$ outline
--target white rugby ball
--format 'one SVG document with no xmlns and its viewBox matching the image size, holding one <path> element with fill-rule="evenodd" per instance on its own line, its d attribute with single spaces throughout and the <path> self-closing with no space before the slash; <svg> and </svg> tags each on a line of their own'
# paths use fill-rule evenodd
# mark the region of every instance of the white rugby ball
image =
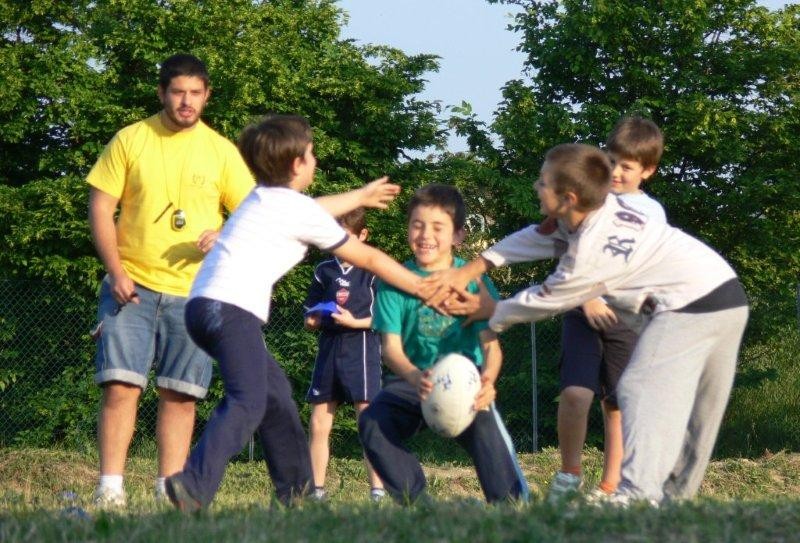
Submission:
<svg viewBox="0 0 800 543">
<path fill-rule="evenodd" d="M 433 384 L 433 390 L 421 404 L 422 413 L 426 423 L 434 432 L 445 437 L 455 437 L 462 433 L 473 421 L 476 415 L 474 407 L 475 398 L 481 387 L 480 375 L 474 363 L 463 355 L 451 353 L 438 360 L 430 369 L 430 374 L 428 378 Z"/>
</svg>

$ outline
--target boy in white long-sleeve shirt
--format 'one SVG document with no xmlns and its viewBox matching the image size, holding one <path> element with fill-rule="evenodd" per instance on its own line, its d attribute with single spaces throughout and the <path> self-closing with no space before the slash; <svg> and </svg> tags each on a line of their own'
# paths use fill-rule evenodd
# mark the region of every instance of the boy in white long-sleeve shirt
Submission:
<svg viewBox="0 0 800 543">
<path fill-rule="evenodd" d="M 429 289 L 438 284 L 458 286 L 496 266 L 559 257 L 558 267 L 545 281 L 493 306 L 492 300 L 481 299 L 484 312 L 493 311 L 489 327 L 499 332 L 516 323 L 537 321 L 578 306 L 600 295 L 641 336 L 616 393 L 622 413 L 625 454 L 622 469 L 622 481 L 610 500 L 624 504 L 636 498 L 658 503 L 665 499 L 688 498 L 697 493 L 708 463 L 731 389 L 740 342 L 748 314 L 747 299 L 733 269 L 717 253 L 698 240 L 666 224 L 653 221 L 609 192 L 612 166 L 604 152 L 588 145 L 564 144 L 549 150 L 535 186 L 543 215 L 549 217 L 542 224 L 529 226 L 503 239 L 462 268 L 450 270 L 430 280 Z M 428 299 L 433 305 L 437 296 Z"/>
</svg>

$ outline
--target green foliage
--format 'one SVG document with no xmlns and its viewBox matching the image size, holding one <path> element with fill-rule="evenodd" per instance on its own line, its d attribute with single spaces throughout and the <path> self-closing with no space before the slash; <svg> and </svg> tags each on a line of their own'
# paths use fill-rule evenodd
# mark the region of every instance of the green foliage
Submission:
<svg viewBox="0 0 800 543">
<path fill-rule="evenodd" d="M 362 459 L 334 459 L 330 467 L 329 503 L 305 503 L 289 508 L 270 506 L 271 486 L 262 462 L 239 462 L 230 464 L 211 509 L 198 515 L 183 515 L 152 499 L 152 475 L 157 467 L 154 456 L 131 458 L 126 483 L 130 507 L 123 511 L 100 512 L 88 504 L 95 480 L 91 476 L 96 458 L 52 449 L 0 449 L 0 479 L 5 482 L 0 498 L 0 541 L 28 541 L 218 541 L 222 542 L 289 541 L 344 543 L 367 541 L 534 541 L 563 542 L 630 541 L 691 541 L 770 542 L 795 540 L 800 514 L 800 503 L 797 498 L 800 458 L 791 454 L 776 454 L 754 460 L 735 459 L 712 463 L 698 499 L 656 507 L 634 506 L 627 510 L 570 503 L 568 507 L 547 505 L 542 498 L 558 462 L 556 450 L 519 457 L 532 491 L 531 503 L 484 505 L 474 468 L 441 461 L 424 463 L 431 501 L 404 508 L 387 502 L 377 506 L 367 500 L 368 487 Z M 586 463 L 598 469 L 602 461 L 600 451 L 588 450 Z"/>
<path fill-rule="evenodd" d="M 768 452 L 786 449 L 795 451 L 800 450 L 800 370 L 797 363 L 800 358 L 800 333 L 794 324 L 777 329 L 771 341 L 754 343 L 744 348 L 741 358 L 746 361 L 737 374 L 736 384 L 717 445 L 718 455 L 756 457 Z"/>
<path fill-rule="evenodd" d="M 298 113 L 307 116 L 314 127 L 319 169 L 314 192 L 327 193 L 350 189 L 380 175 L 403 171 L 399 160 L 406 151 L 444 144 L 436 114 L 439 106 L 413 97 L 423 87 L 425 73 L 437 69 L 434 55 L 409 56 L 389 47 L 361 47 L 338 38 L 344 15 L 331 0 L 281 0 L 263 3 L 246 0 L 201 1 L 113 0 L 59 2 L 0 0 L 0 213 L 5 218 L 0 226 L 0 270 L 4 278 L 44 280 L 66 296 L 67 311 L 82 332 L 90 329 L 96 303 L 96 289 L 103 272 L 92 246 L 86 216 L 88 190 L 83 179 L 114 132 L 159 110 L 156 94 L 158 63 L 176 52 L 190 52 L 205 60 L 211 74 L 212 97 L 203 119 L 232 140 L 248 122 L 268 112 Z M 98 390 L 91 383 L 94 344 L 80 333 L 50 329 L 36 314 L 54 310 L 41 295 L 18 296 L 22 283 L 1 294 L 0 351 L 4 363 L 0 371 L 2 442 L 13 438 L 36 444 L 58 441 L 75 444 L 78 434 L 92 435 Z M 314 338 L 283 313 L 299 313 L 311 273 L 309 263 L 292 272 L 275 288 L 275 326 L 268 327 L 271 343 L 301 398 L 313 364 Z M 398 210 L 376 225 L 376 240 L 381 241 L 405 226 Z M 223 393 L 218 379 L 200 409 L 200 425 Z M 149 389 L 142 398 L 143 413 L 155 406 L 156 395 Z M 155 421 L 144 416 L 138 427 L 148 433 Z M 12 306 L 19 297 L 32 305 L 17 311 Z M 66 348 L 58 342 L 82 339 Z M 25 338 L 38 346 L 19 344 Z"/>
<path fill-rule="evenodd" d="M 750 296 L 754 312 L 751 334 L 769 334 L 773 324 L 790 319 L 800 254 L 798 219 L 800 192 L 796 181 L 800 89 L 800 5 L 792 5 L 773 13 L 749 0 L 683 2 L 570 0 L 562 1 L 500 0 L 523 8 L 512 26 L 521 36 L 520 49 L 528 55 L 524 65 L 532 81 L 509 81 L 504 88 L 504 99 L 492 129 L 501 138 L 498 149 L 469 115 L 456 115 L 450 122 L 470 138 L 473 152 L 506 175 L 493 188 L 498 200 L 518 201 L 520 184 L 527 189 L 538 173 L 545 150 L 556 144 L 575 140 L 599 145 L 621 115 L 640 114 L 653 119 L 665 133 L 666 149 L 657 176 L 647 187 L 664 204 L 670 222 L 707 241 L 735 265 Z M 529 215 L 525 208 L 503 204 L 523 220 Z"/>
</svg>

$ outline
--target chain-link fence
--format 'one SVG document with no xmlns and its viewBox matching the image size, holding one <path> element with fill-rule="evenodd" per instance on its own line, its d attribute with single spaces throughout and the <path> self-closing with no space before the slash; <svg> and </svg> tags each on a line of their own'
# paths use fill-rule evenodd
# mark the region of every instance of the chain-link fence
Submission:
<svg viewBox="0 0 800 543">
<path fill-rule="evenodd" d="M 0 284 L 0 445 L 23 444 L 30 446 L 50 446 L 56 443 L 70 447 L 93 446 L 100 391 L 93 381 L 95 346 L 88 333 L 96 321 L 96 299 L 63 290 L 43 282 L 3 280 Z M 498 405 L 517 449 L 527 451 L 556 443 L 555 416 L 557 405 L 557 364 L 560 340 L 560 320 L 549 320 L 532 327 L 516 326 L 501 337 L 505 362 L 498 386 Z M 291 380 L 303 419 L 307 421 L 310 409 L 303 399 L 309 383 L 316 347 L 316 335 L 303 329 L 301 301 L 295 301 L 274 304 L 265 334 L 269 347 Z M 358 450 L 358 442 L 351 408 L 345 407 L 334 428 L 332 442 L 333 452 Z M 153 387 L 148 387 L 141 399 L 135 444 L 153 439 L 157 398 Z M 215 376 L 208 398 L 197 406 L 199 431 L 222 394 L 221 381 Z M 599 432 L 591 430 L 590 441 L 597 441 Z M 595 412 L 592 426 L 596 427 L 600 420 Z M 535 365 L 537 369 L 534 380 L 532 369 Z M 535 353 L 537 363 L 531 363 Z"/>
</svg>

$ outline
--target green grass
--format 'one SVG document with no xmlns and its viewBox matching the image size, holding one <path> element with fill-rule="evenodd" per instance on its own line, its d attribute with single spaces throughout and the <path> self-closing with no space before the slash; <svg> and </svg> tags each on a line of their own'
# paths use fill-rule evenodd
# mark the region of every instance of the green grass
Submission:
<svg viewBox="0 0 800 543">
<path fill-rule="evenodd" d="M 357 459 L 333 459 L 328 482 L 330 501 L 325 504 L 307 503 L 289 510 L 272 504 L 263 462 L 234 462 L 229 468 L 213 507 L 199 515 L 185 516 L 155 502 L 152 496 L 152 477 L 156 464 L 151 457 L 132 457 L 126 479 L 130 508 L 113 514 L 94 510 L 88 505 L 95 480 L 96 457 L 75 452 L 37 449 L 0 449 L 0 541 L 118 541 L 133 542 L 212 541 L 323 541 L 327 542 L 450 541 L 774 541 L 795 541 L 800 520 L 800 454 L 778 453 L 755 459 L 713 461 L 698 500 L 659 509 L 637 508 L 623 511 L 576 506 L 554 509 L 541 501 L 558 460 L 555 449 L 520 456 L 534 496 L 532 503 L 494 506 L 485 505 L 472 468 L 459 459 L 447 463 L 425 464 L 433 503 L 405 508 L 391 504 L 373 505 L 367 499 L 368 487 L 362 462 Z M 600 468 L 600 453 L 587 449 L 585 465 L 588 486 L 596 482 Z M 73 492 L 77 497 L 65 500 L 64 492 Z M 69 507 L 82 507 L 84 513 Z"/>
</svg>

